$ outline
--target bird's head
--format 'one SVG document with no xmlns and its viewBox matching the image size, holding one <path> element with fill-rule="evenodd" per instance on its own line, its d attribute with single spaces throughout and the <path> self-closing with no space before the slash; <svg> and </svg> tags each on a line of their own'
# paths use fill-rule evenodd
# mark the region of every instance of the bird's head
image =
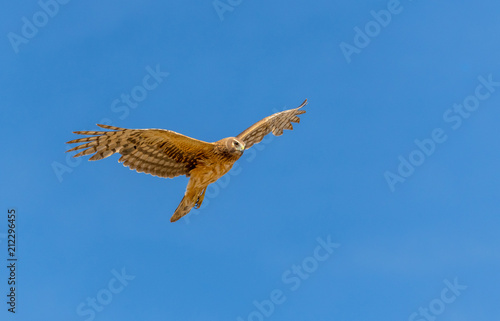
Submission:
<svg viewBox="0 0 500 321">
<path fill-rule="evenodd" d="M 244 152 L 245 148 L 245 143 L 240 140 L 234 137 L 230 137 L 225 139 L 225 146 L 228 152 L 232 154 L 241 154 Z"/>
</svg>

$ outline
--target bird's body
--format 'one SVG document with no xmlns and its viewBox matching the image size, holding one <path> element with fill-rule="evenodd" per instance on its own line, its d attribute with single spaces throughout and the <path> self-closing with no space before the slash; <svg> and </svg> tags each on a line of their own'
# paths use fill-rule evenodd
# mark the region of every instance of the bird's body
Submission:
<svg viewBox="0 0 500 321">
<path fill-rule="evenodd" d="M 188 213 L 193 207 L 198 208 L 200 207 L 203 201 L 206 189 L 208 185 L 215 182 L 221 177 L 231 170 L 233 165 L 241 156 L 244 152 L 233 154 L 229 153 L 225 153 L 222 147 L 225 145 L 227 139 L 223 139 L 223 140 L 216 142 L 213 150 L 206 159 L 190 171 L 189 175 L 190 179 L 187 186 L 185 195 L 171 218 L 172 223 Z"/>
<path fill-rule="evenodd" d="M 131 169 L 156 176 L 170 178 L 181 175 L 185 175 L 190 178 L 184 197 L 171 218 L 172 223 L 185 215 L 194 207 L 198 208 L 202 204 L 206 188 L 228 172 L 236 161 L 242 156 L 244 150 L 261 141 L 265 135 L 271 132 L 276 136 L 281 135 L 284 129 L 293 129 L 291 122 L 300 122 L 298 115 L 306 112 L 299 109 L 306 104 L 307 99 L 300 107 L 271 115 L 258 122 L 237 136 L 225 138 L 213 143 L 201 141 L 169 130 L 155 129 L 128 129 L 106 125 L 97 126 L 113 131 L 78 131 L 73 133 L 92 136 L 69 141 L 68 143 L 85 143 L 67 151 L 85 149 L 74 156 L 75 157 L 96 153 L 88 160 L 98 160 L 109 156 L 115 153 L 121 153 L 119 161 Z"/>
</svg>

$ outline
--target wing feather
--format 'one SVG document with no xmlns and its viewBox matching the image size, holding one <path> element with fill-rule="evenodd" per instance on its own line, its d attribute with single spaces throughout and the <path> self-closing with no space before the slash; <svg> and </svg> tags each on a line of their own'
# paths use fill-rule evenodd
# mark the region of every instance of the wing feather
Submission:
<svg viewBox="0 0 500 321">
<path fill-rule="evenodd" d="M 248 128 L 237 136 L 235 137 L 245 142 L 245 149 L 249 148 L 255 144 L 261 142 L 266 135 L 272 132 L 276 137 L 282 135 L 284 129 L 293 130 L 292 122 L 299 123 L 301 118 L 297 117 L 307 111 L 299 109 L 307 104 L 307 98 L 299 107 L 292 109 L 276 113 L 261 120 Z"/>
<path fill-rule="evenodd" d="M 169 178 L 181 175 L 187 175 L 199 162 L 208 157 L 213 149 L 214 144 L 195 139 L 169 130 L 155 129 L 130 129 L 98 124 L 98 126 L 111 131 L 75 131 L 76 134 L 91 136 L 72 140 L 66 143 L 84 143 L 67 150 L 69 151 L 83 150 L 72 157 L 76 157 L 93 154 L 88 160 L 99 160 L 110 156 L 115 153 L 121 154 L 119 162 L 133 170 L 148 173 L 152 175 Z"/>
</svg>

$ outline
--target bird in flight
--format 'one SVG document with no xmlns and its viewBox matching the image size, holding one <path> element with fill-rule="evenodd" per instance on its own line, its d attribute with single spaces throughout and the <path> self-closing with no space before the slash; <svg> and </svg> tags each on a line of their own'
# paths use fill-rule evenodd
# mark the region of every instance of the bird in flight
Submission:
<svg viewBox="0 0 500 321">
<path fill-rule="evenodd" d="M 67 144 L 84 143 L 66 151 L 84 150 L 72 157 L 78 157 L 91 154 L 90 161 L 103 159 L 115 153 L 121 153 L 119 161 L 131 169 L 160 177 L 171 178 L 182 175 L 190 178 L 183 198 L 169 221 L 175 222 L 188 213 L 193 207 L 199 208 L 202 204 L 208 185 L 215 182 L 230 170 L 235 162 L 240 158 L 245 150 L 262 141 L 263 137 L 272 132 L 276 136 L 282 135 L 284 129 L 293 130 L 292 122 L 299 123 L 300 119 L 298 115 L 305 113 L 301 108 L 307 104 L 307 98 L 299 107 L 276 113 L 263 119 L 251 126 L 235 137 L 228 137 L 215 142 L 206 142 L 183 135 L 170 130 L 156 129 L 129 129 L 100 124 L 96 125 L 111 131 L 75 131 L 76 134 L 91 136 L 72 140 Z"/>
</svg>

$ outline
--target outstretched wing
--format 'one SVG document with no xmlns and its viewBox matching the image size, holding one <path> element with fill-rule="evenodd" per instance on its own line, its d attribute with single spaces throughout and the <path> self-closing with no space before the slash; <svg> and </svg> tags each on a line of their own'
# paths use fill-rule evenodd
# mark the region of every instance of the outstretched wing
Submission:
<svg viewBox="0 0 500 321">
<path fill-rule="evenodd" d="M 245 144 L 245 149 L 249 148 L 255 144 L 261 142 L 264 137 L 271 132 L 276 136 L 282 135 L 284 129 L 293 129 L 292 122 L 299 123 L 301 119 L 297 116 L 304 113 L 307 111 L 299 109 L 307 104 L 307 98 L 299 107 L 292 109 L 276 113 L 261 120 L 245 130 L 236 137 L 237 139 L 242 140 Z"/>
<path fill-rule="evenodd" d="M 181 175 L 187 175 L 199 162 L 208 157 L 213 148 L 213 143 L 197 140 L 169 130 L 155 129 L 128 129 L 98 124 L 98 126 L 112 131 L 77 131 L 73 133 L 84 135 L 91 135 L 89 137 L 72 140 L 66 143 L 85 143 L 69 150 L 66 152 L 85 149 L 72 157 L 77 157 L 96 153 L 88 160 L 97 160 L 105 158 L 115 153 L 119 153 L 122 155 L 119 160 L 123 165 L 139 172 L 144 172 L 155 176 L 172 178 Z"/>
</svg>

